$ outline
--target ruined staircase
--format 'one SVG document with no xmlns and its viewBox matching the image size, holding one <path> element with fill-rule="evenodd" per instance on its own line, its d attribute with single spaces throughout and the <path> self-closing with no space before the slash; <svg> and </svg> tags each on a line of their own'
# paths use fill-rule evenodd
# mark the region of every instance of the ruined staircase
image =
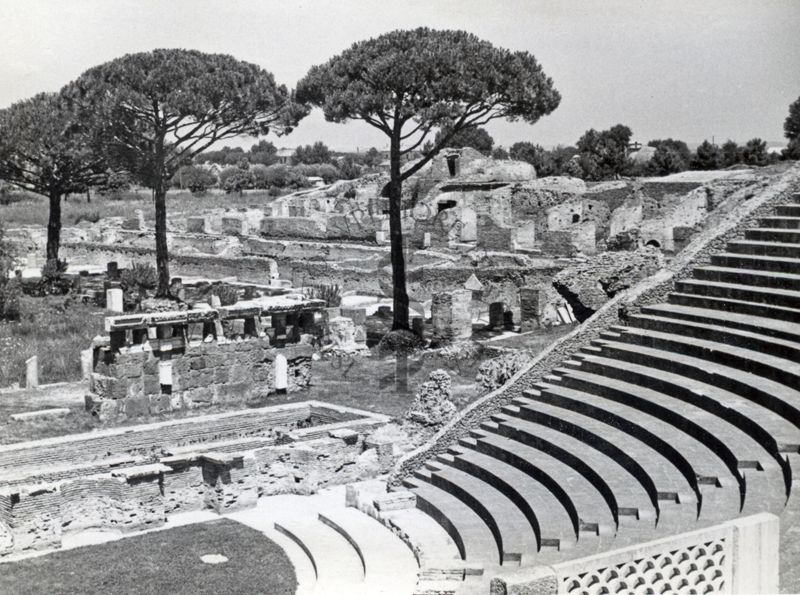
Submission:
<svg viewBox="0 0 800 595">
<path fill-rule="evenodd" d="M 611 327 L 583 349 L 445 453 L 428 461 L 403 483 L 416 495 L 417 507 L 438 523 L 456 543 L 461 560 L 501 573 L 515 568 L 553 563 L 658 538 L 758 512 L 782 512 L 800 470 L 800 196 L 795 196 L 713 257 L 708 265 L 695 268 L 692 278 L 677 281 L 666 303 L 644 307 L 623 326 Z"/>
</svg>

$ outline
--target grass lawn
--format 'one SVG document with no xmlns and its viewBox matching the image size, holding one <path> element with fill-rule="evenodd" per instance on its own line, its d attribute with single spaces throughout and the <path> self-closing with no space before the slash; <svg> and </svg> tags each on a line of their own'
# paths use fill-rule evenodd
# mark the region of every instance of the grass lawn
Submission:
<svg viewBox="0 0 800 595">
<path fill-rule="evenodd" d="M 103 544 L 78 548 L 11 563 L 0 564 L 0 593 L 7 595 L 165 595 L 290 595 L 295 593 L 297 584 L 293 567 L 284 551 L 260 532 L 228 519 L 222 519 L 155 532 Z M 209 554 L 219 554 L 228 558 L 227 563 L 205 564 L 200 557 Z"/>
<path fill-rule="evenodd" d="M 79 303 L 67 296 L 51 296 L 40 298 L 23 296 L 21 302 L 22 317 L 18 322 L 0 322 L 0 387 L 5 387 L 17 382 L 24 387 L 25 377 L 25 360 L 36 354 L 39 360 L 39 380 L 40 384 L 81 380 L 80 351 L 89 348 L 93 337 L 103 333 L 104 318 L 105 312 L 97 307 Z"/>
</svg>

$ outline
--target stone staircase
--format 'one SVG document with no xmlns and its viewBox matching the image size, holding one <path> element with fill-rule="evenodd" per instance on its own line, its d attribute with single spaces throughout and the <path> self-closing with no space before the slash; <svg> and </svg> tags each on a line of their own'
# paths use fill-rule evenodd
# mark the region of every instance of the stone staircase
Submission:
<svg viewBox="0 0 800 595">
<path fill-rule="evenodd" d="M 419 567 L 411 551 L 392 531 L 375 519 L 351 507 L 346 507 L 344 486 L 336 486 L 311 496 L 289 495 L 260 497 L 256 507 L 228 514 L 228 517 L 261 531 L 281 546 L 290 558 L 298 580 L 297 595 L 408 595 L 414 591 L 418 578 Z"/>
<path fill-rule="evenodd" d="M 439 524 L 453 540 L 463 561 L 495 574 L 594 554 L 764 511 L 780 514 L 786 505 L 800 468 L 800 193 L 745 232 L 744 239 L 732 241 L 705 266 L 695 267 L 692 278 L 677 281 L 666 303 L 643 307 L 623 325 L 613 326 L 476 429 L 443 454 L 429 460 L 403 483 L 416 497 L 416 506 Z"/>
</svg>

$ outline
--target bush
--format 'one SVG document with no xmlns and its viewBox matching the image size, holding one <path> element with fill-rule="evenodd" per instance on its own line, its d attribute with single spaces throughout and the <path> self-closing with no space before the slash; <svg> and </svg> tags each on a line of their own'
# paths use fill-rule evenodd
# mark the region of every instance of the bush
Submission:
<svg viewBox="0 0 800 595">
<path fill-rule="evenodd" d="M 155 268 L 152 264 L 140 262 L 133 262 L 131 267 L 123 270 L 120 277 L 120 283 L 124 293 L 125 301 L 129 306 L 136 307 L 148 296 L 148 292 L 152 291 L 157 286 L 157 274 Z"/>
<path fill-rule="evenodd" d="M 106 173 L 105 179 L 100 184 L 97 189 L 100 194 L 108 198 L 117 200 L 121 199 L 123 194 L 131 188 L 131 174 L 124 170 L 113 171 L 109 169 Z"/>
<path fill-rule="evenodd" d="M 13 263 L 13 250 L 9 243 L 5 241 L 3 226 L 0 226 L 0 320 L 18 320 L 20 316 L 20 297 L 22 293 L 20 283 L 15 279 L 9 279 L 9 275 L 11 271 Z"/>
<path fill-rule="evenodd" d="M 255 180 L 254 173 L 249 169 L 243 169 L 239 167 L 227 168 L 220 173 L 219 182 L 221 187 L 227 193 L 231 193 L 238 192 L 240 195 L 244 189 L 252 189 L 255 184 Z"/>
<path fill-rule="evenodd" d="M 78 213 L 74 218 L 74 222 L 77 226 L 81 221 L 86 221 L 92 223 L 97 223 L 101 219 L 101 215 L 99 211 L 95 209 L 90 211 Z"/>
<path fill-rule="evenodd" d="M 509 380 L 526 365 L 532 360 L 533 355 L 525 351 L 505 354 L 487 361 L 480 365 L 476 379 L 483 387 L 488 392 L 493 391 L 504 385 Z"/>
<path fill-rule="evenodd" d="M 192 194 L 201 194 L 217 183 L 217 178 L 212 172 L 202 167 L 191 165 L 182 167 L 173 178 L 172 185 L 179 188 L 188 188 Z"/>
<path fill-rule="evenodd" d="M 216 295 L 219 299 L 222 306 L 228 306 L 236 304 L 239 299 L 239 295 L 238 291 L 235 287 L 222 283 L 214 283 L 214 284 L 207 286 L 201 294 L 206 298 L 212 295 Z"/>
<path fill-rule="evenodd" d="M 22 290 L 20 282 L 14 278 L 0 283 L 0 320 L 19 320 L 21 315 L 20 301 L 22 294 Z"/>
<path fill-rule="evenodd" d="M 39 297 L 47 295 L 66 295 L 72 287 L 71 282 L 62 275 L 67 270 L 67 262 L 64 260 L 47 261 L 41 270 L 41 279 L 37 284 L 31 287 L 27 293 Z"/>
<path fill-rule="evenodd" d="M 326 307 L 338 307 L 341 303 L 341 289 L 339 285 L 332 284 L 330 285 L 314 285 L 304 289 L 304 297 L 307 299 L 315 299 L 322 300 L 326 303 Z"/>
<path fill-rule="evenodd" d="M 157 274 L 154 266 L 150 263 L 134 262 L 131 267 L 123 270 L 121 274 L 121 285 L 124 290 L 151 290 L 155 288 L 157 283 Z"/>
<path fill-rule="evenodd" d="M 457 410 L 452 400 L 452 381 L 449 373 L 444 370 L 439 369 L 431 372 L 428 380 L 422 384 L 405 416 L 407 420 L 425 426 L 439 428 L 452 419 Z"/>
</svg>

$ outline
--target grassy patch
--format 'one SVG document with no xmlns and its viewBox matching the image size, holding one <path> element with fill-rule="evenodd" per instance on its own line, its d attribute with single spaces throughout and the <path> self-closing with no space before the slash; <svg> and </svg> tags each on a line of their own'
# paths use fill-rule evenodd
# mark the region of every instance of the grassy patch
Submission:
<svg viewBox="0 0 800 595">
<path fill-rule="evenodd" d="M 260 594 L 287 595 L 295 593 L 297 583 L 292 565 L 284 551 L 260 532 L 228 519 L 222 519 L 132 537 L 109 543 L 79 548 L 21 561 L 0 565 L 0 593 L 8 595 L 72 595 L 80 593 L 86 595 L 159 595 L 167 593 L 174 595 Z M 228 562 L 212 565 L 203 563 L 199 557 L 209 554 L 220 554 L 228 558 Z"/>
<path fill-rule="evenodd" d="M 95 222 L 102 218 L 111 217 L 129 217 L 134 215 L 137 209 L 142 210 L 146 220 L 154 222 L 154 210 L 152 198 L 148 191 L 126 193 L 121 199 L 109 199 L 98 196 L 87 203 L 85 196 L 72 195 L 64 199 L 62 206 L 62 225 L 71 226 L 83 221 Z M 248 192 L 241 196 L 235 194 L 207 193 L 199 196 L 193 195 L 187 191 L 170 191 L 167 195 L 167 208 L 169 217 L 183 212 L 195 214 L 205 210 L 219 208 L 260 207 L 271 203 L 275 197 L 269 195 L 267 191 L 258 191 Z M 11 228 L 23 225 L 35 225 L 46 226 L 48 217 L 48 203 L 46 198 L 38 195 L 28 194 L 11 203 L 0 205 L 0 215 L 6 227 Z"/>
<path fill-rule="evenodd" d="M 92 306 L 78 303 L 67 297 L 53 296 L 38 298 L 23 296 L 21 303 L 22 314 L 21 320 L 14 322 L 0 322 L 0 387 L 4 387 L 16 382 L 25 385 L 25 360 L 36 354 L 39 359 L 39 380 L 41 384 L 77 380 L 81 379 L 80 352 L 90 346 L 93 337 L 103 332 L 104 312 Z"/>
</svg>

